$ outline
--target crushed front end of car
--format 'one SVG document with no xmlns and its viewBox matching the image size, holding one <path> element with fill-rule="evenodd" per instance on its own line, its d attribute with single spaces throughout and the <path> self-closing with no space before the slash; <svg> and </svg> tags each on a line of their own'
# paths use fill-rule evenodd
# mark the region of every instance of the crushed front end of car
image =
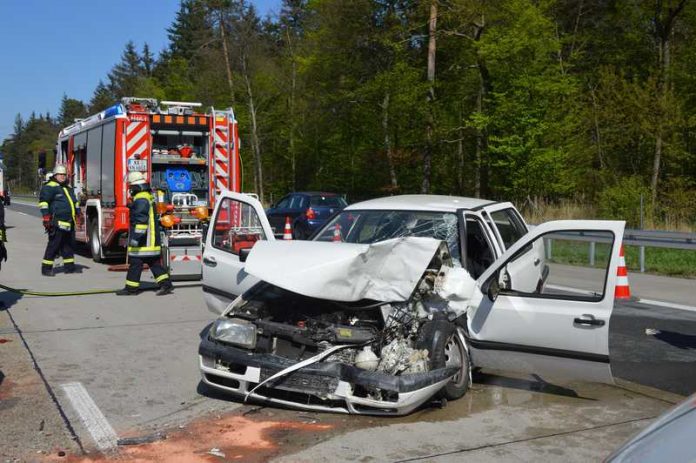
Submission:
<svg viewBox="0 0 696 463">
<path fill-rule="evenodd" d="M 408 252 L 410 240 L 420 240 L 420 255 L 415 257 L 413 251 L 407 258 L 423 261 L 420 278 L 413 281 L 402 268 L 401 275 L 388 291 L 409 291 L 405 301 L 382 301 L 384 282 L 371 282 L 377 275 L 368 275 L 367 286 L 343 293 L 343 301 L 332 299 L 333 279 L 329 273 L 343 267 L 349 279 L 356 269 L 351 258 L 341 257 L 341 265 L 323 267 L 325 297 L 317 297 L 311 282 L 300 292 L 302 286 L 295 277 L 292 282 L 268 282 L 275 279 L 271 272 L 257 271 L 257 276 L 264 280 L 235 301 L 204 335 L 199 348 L 199 358 L 203 381 L 210 386 L 242 397 L 305 409 L 362 414 L 405 415 L 438 395 L 447 398 L 457 398 L 465 393 L 470 383 L 469 359 L 463 334 L 466 312 L 443 296 L 453 290 L 447 280 L 455 273 L 447 248 L 434 240 L 409 238 L 397 243 L 363 246 L 355 255 L 361 266 L 378 267 L 381 279 L 400 269 L 394 260 L 394 253 Z M 366 294 L 374 298 L 350 300 Z"/>
</svg>

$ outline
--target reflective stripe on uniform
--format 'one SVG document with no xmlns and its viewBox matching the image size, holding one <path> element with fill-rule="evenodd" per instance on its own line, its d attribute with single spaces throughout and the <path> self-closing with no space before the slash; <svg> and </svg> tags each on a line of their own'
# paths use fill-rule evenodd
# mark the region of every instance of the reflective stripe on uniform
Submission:
<svg viewBox="0 0 696 463">
<path fill-rule="evenodd" d="M 155 279 L 156 282 L 158 283 L 164 280 L 169 279 L 169 275 L 167 274 L 163 274 Z"/>
<path fill-rule="evenodd" d="M 147 224 L 136 224 L 135 227 L 136 230 L 147 230 L 148 226 Z"/>
<path fill-rule="evenodd" d="M 138 282 L 134 282 L 127 280 L 126 281 L 126 286 L 133 287 L 139 287 L 140 285 L 140 283 Z"/>
<path fill-rule="evenodd" d="M 64 258 L 63 261 L 65 263 L 74 263 L 75 261 L 75 259 L 73 258 Z"/>
<path fill-rule="evenodd" d="M 49 206 L 48 202 L 39 202 L 39 208 L 48 208 Z"/>
<path fill-rule="evenodd" d="M 128 247 L 128 253 L 130 256 L 141 257 L 148 257 L 157 256 L 161 254 L 161 246 L 156 246 L 154 247 Z"/>
<path fill-rule="evenodd" d="M 74 222 L 75 220 L 76 212 L 74 203 L 68 190 L 66 187 L 63 187 L 63 190 L 66 196 L 66 197 L 71 209 L 71 215 Z"/>
<path fill-rule="evenodd" d="M 42 259 L 42 264 L 47 265 L 53 265 L 54 263 L 54 261 L 52 260 L 48 260 L 44 259 L 43 261 Z"/>
</svg>

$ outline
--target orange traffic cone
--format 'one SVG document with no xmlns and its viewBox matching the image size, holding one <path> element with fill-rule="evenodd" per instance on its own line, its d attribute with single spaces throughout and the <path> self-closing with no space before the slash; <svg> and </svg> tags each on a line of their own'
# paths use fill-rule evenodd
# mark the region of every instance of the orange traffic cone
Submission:
<svg viewBox="0 0 696 463">
<path fill-rule="evenodd" d="M 284 228 L 283 240 L 292 240 L 293 238 L 292 233 L 291 218 L 286 216 L 286 220 Z"/>
<path fill-rule="evenodd" d="M 341 224 L 337 223 L 336 223 L 332 240 L 332 242 L 342 242 Z"/>
<path fill-rule="evenodd" d="M 619 257 L 619 263 L 617 269 L 617 277 L 615 289 L 615 299 L 630 299 L 631 295 L 627 276 L 627 269 L 625 261 L 623 244 L 621 245 Z"/>
</svg>

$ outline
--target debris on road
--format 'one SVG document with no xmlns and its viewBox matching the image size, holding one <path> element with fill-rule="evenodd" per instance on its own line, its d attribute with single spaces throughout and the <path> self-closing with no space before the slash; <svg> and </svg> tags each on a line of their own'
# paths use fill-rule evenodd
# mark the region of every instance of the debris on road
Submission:
<svg viewBox="0 0 696 463">
<path fill-rule="evenodd" d="M 212 448 L 211 450 L 207 452 L 208 454 L 222 458 L 225 458 L 225 453 L 221 452 L 220 449 L 216 448 Z"/>
</svg>

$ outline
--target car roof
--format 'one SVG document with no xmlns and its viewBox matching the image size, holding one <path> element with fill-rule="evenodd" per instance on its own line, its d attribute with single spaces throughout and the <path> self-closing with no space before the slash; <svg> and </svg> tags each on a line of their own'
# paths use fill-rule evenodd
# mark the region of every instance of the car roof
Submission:
<svg viewBox="0 0 696 463">
<path fill-rule="evenodd" d="M 292 192 L 287 194 L 286 196 L 292 195 L 294 194 L 299 195 L 320 196 L 341 196 L 337 193 L 328 192 L 312 191 L 300 191 L 296 192 Z"/>
<path fill-rule="evenodd" d="M 490 204 L 494 204 L 494 201 L 477 198 L 437 195 L 399 195 L 373 199 L 361 202 L 355 203 L 347 207 L 345 210 L 414 210 L 431 211 L 454 212 L 460 209 L 473 209 Z"/>
</svg>

